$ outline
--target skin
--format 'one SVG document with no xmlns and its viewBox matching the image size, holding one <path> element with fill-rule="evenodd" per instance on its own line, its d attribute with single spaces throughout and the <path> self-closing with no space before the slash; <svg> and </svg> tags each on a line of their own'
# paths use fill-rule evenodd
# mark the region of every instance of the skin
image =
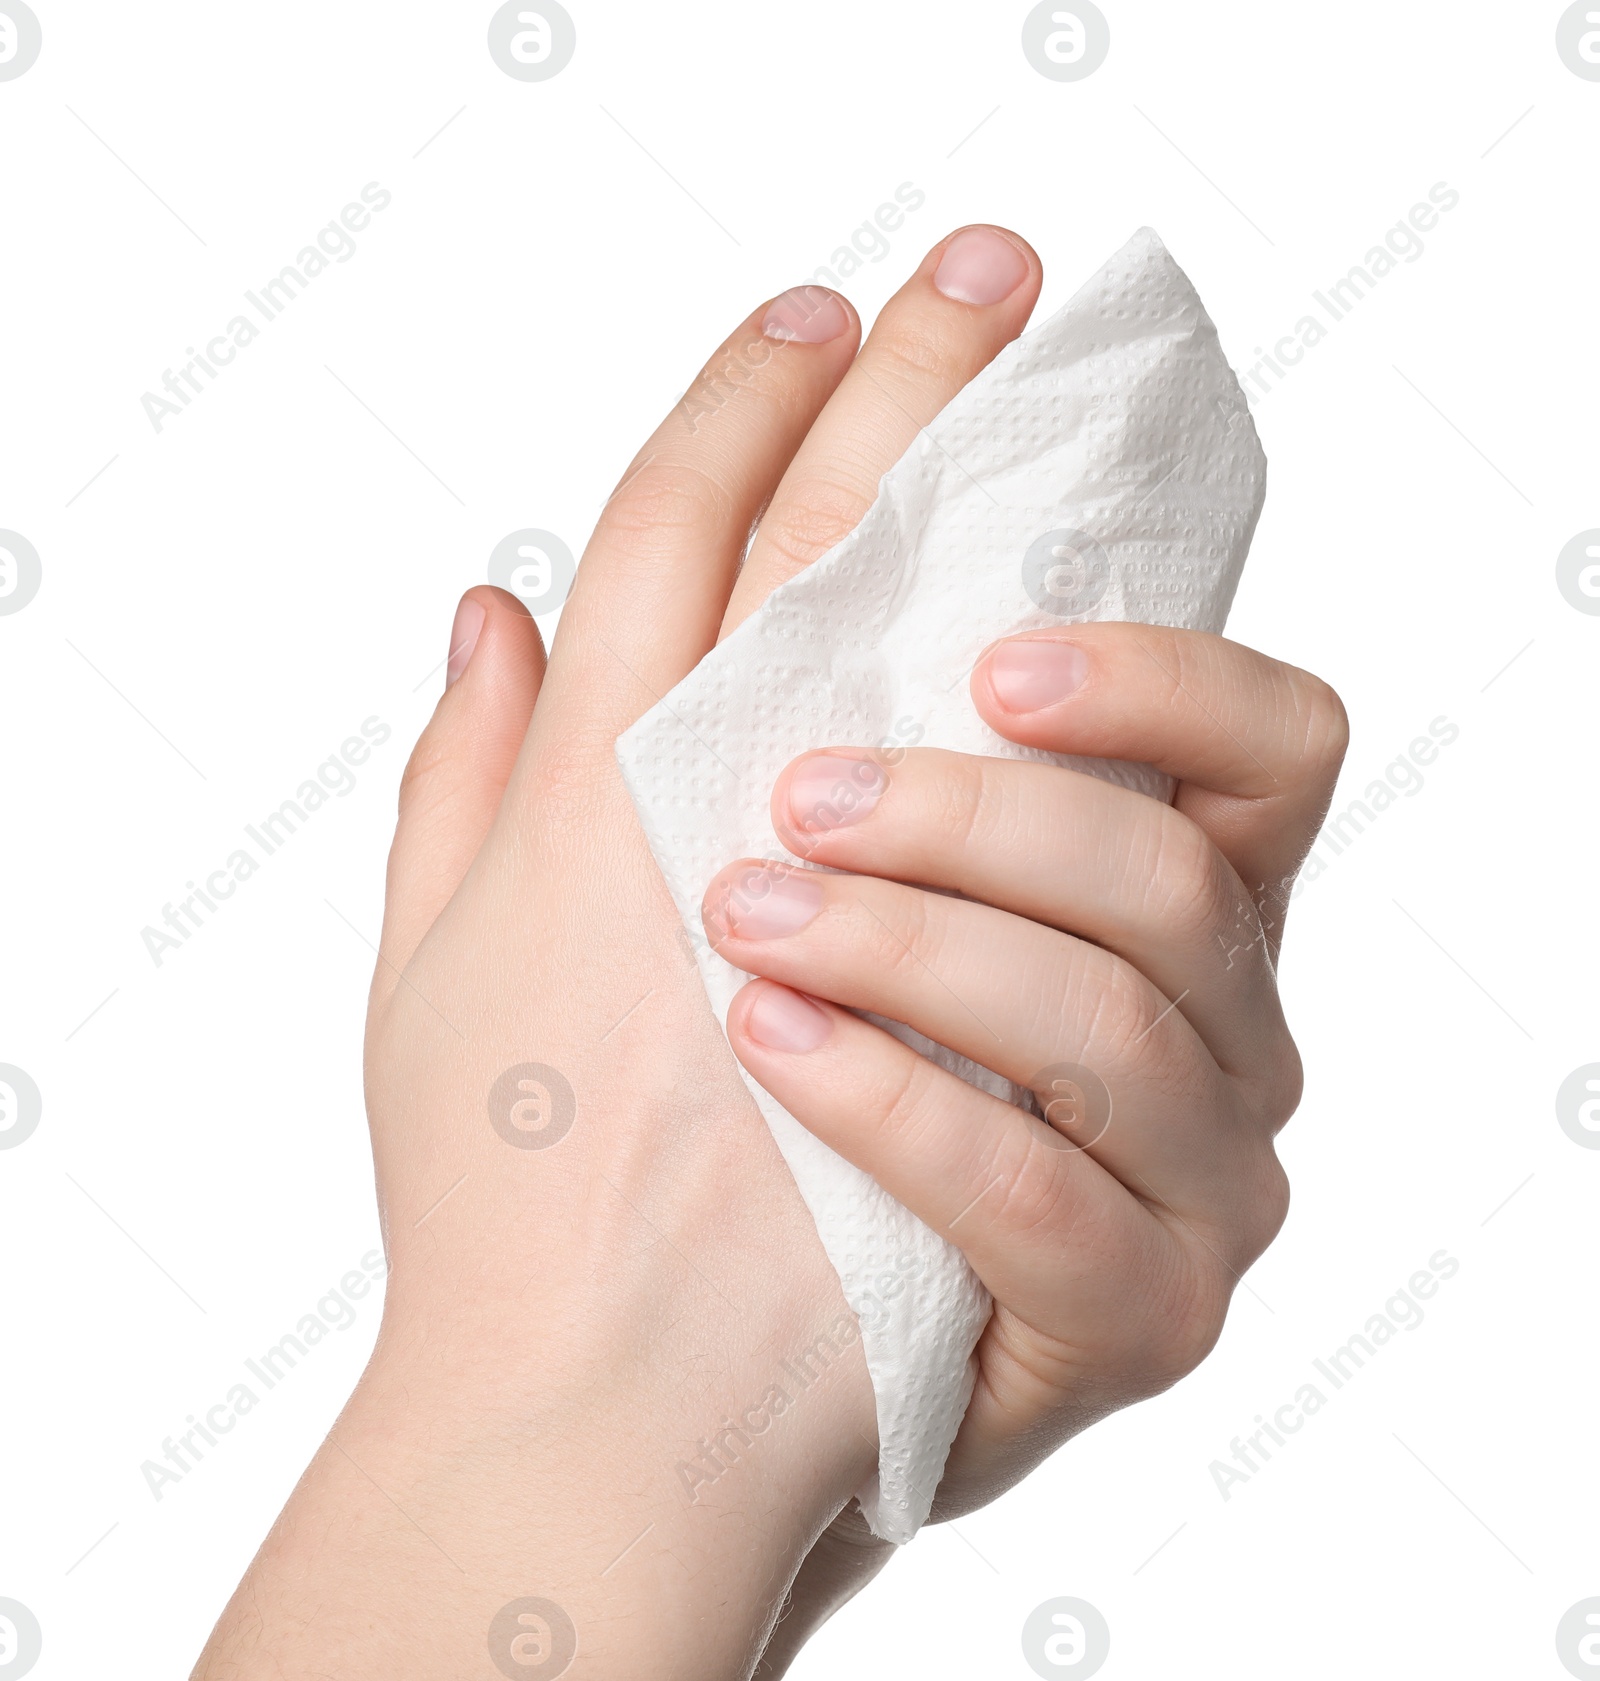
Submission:
<svg viewBox="0 0 1600 1681">
<path fill-rule="evenodd" d="M 1078 647 L 1081 683 L 1055 704 L 1015 710 L 1019 679 L 998 650 L 973 673 L 973 705 L 1012 741 L 1156 764 L 1178 780 L 1170 807 L 1067 771 L 921 750 L 880 762 L 856 743 L 818 744 L 882 786 L 854 823 L 819 829 L 801 759 L 773 790 L 774 826 L 798 859 L 835 866 L 804 925 L 751 938 L 749 860 L 708 883 L 706 932 L 753 979 L 721 1026 L 712 1016 L 612 756 L 615 739 L 781 582 L 850 530 L 920 428 L 1023 327 L 1041 286 L 1038 259 L 1016 236 L 993 230 L 942 240 L 884 310 L 864 347 L 850 306 L 814 288 L 778 299 L 742 323 L 636 458 L 600 517 L 549 659 L 519 603 L 485 586 L 465 597 L 452 636 L 449 685 L 405 775 L 366 1043 L 368 1106 L 390 1281 L 372 1364 L 234 1595 L 193 1674 L 204 1679 L 489 1674 L 489 1624 L 508 1602 L 530 1594 L 557 1602 L 579 1632 L 574 1677 L 769 1677 L 887 1558 L 849 1502 L 876 1462 L 872 1393 L 855 1344 L 732 1462 L 707 1475 L 701 1447 L 771 1390 L 783 1360 L 851 1320 L 803 1204 L 736 1070 L 735 1056 L 806 1125 L 960 1245 L 996 1298 L 976 1392 L 941 1488 L 936 1518 L 982 1505 L 1093 1419 L 1174 1382 L 1216 1340 L 1232 1286 L 1282 1222 L 1287 1198 L 1271 1139 L 1294 1106 L 1300 1075 L 1273 986 L 1284 891 L 1317 829 L 1343 749 L 1344 714 L 1325 684 L 1220 639 L 1107 624 L 1029 637 Z M 913 1024 L 1022 1082 L 1063 1059 L 1094 1068 L 1115 1095 L 1112 1125 L 1089 1140 L 1049 1086 L 1050 1123 L 944 1076 L 852 1012 L 864 1008 Z M 546 1148 L 515 1148 L 489 1120 L 497 1080 L 526 1062 L 555 1068 L 574 1093 L 572 1124 Z M 808 1049 L 774 1049 L 772 1023 L 784 1014 L 813 1028 Z"/>
</svg>

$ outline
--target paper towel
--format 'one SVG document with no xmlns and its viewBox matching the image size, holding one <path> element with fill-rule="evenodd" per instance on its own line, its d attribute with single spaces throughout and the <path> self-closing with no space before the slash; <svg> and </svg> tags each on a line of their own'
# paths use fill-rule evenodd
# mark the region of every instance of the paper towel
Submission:
<svg viewBox="0 0 1600 1681">
<path fill-rule="evenodd" d="M 739 857 L 787 858 L 770 825 L 770 792 L 781 769 L 801 752 L 830 745 L 938 748 L 1063 764 L 1169 799 L 1171 784 L 1148 767 L 1062 758 L 1005 742 L 977 717 L 966 678 L 985 647 L 1008 633 L 1099 618 L 1220 631 L 1261 506 L 1266 465 L 1242 394 L 1193 287 L 1152 231 L 1144 228 L 1057 314 L 1012 344 L 963 389 L 881 481 L 877 498 L 854 532 L 782 587 L 618 741 L 618 759 L 650 845 L 687 927 L 710 1001 L 720 1020 L 746 977 L 705 946 L 699 907 L 713 874 Z M 746 1075 L 857 1315 L 877 1405 L 879 1472 L 859 1496 L 872 1530 L 895 1543 L 909 1540 L 924 1521 L 972 1391 L 975 1347 L 990 1313 L 989 1297 L 958 1251 L 813 1136 Z M 977 1086 L 1038 1112 L 1031 1095 L 897 1024 L 883 1025 Z"/>
</svg>

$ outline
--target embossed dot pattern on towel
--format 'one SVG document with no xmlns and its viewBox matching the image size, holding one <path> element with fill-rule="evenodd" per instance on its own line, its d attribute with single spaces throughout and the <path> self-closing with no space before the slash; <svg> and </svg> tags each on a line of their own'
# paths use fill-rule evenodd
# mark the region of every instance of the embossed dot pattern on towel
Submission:
<svg viewBox="0 0 1600 1681">
<path fill-rule="evenodd" d="M 1057 315 L 1016 341 L 961 392 L 882 480 L 876 500 L 854 532 L 777 592 L 618 742 L 618 758 L 652 850 L 693 939 L 703 979 L 719 1020 L 746 977 L 702 946 L 698 907 L 712 875 L 739 856 L 786 857 L 771 828 L 768 799 L 779 771 L 800 752 L 827 745 L 926 746 L 1065 764 L 1166 799 L 1171 784 L 1148 767 L 1064 759 L 1003 741 L 979 720 L 966 681 L 981 651 L 1000 636 L 1090 617 L 1221 631 L 1262 503 L 1266 465 L 1243 398 L 1195 290 L 1152 231 L 1142 229 Z M 876 1533 L 902 1543 L 922 1525 L 972 1390 L 972 1352 L 989 1314 L 990 1300 L 958 1251 L 817 1140 L 750 1081 L 857 1316 L 877 1404 L 881 1462 L 860 1500 Z M 1014 1086 L 895 1024 L 882 1025 L 996 1096 L 1022 1101 Z M 1046 564 L 1029 593 L 1023 561 L 1043 538 Z"/>
</svg>

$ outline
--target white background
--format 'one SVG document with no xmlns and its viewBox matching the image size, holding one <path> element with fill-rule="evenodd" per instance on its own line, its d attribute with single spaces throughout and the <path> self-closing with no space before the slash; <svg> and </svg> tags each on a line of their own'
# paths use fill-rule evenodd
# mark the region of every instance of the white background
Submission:
<svg viewBox="0 0 1600 1681">
<path fill-rule="evenodd" d="M 1 1158 L 5 1462 L 0 1587 L 44 1625 L 39 1677 L 180 1676 L 364 1362 L 379 1307 L 331 1337 L 159 1503 L 139 1470 L 378 1243 L 359 1083 L 359 1035 L 397 777 L 438 689 L 453 602 L 512 528 L 550 528 L 576 549 L 631 452 L 725 332 L 763 297 L 816 271 L 906 181 L 927 201 L 845 287 L 868 318 L 932 241 L 970 219 L 1014 225 L 1041 250 L 1051 311 L 1142 222 L 1155 226 L 1199 287 L 1236 366 L 1289 331 L 1439 181 L 1461 201 L 1255 410 L 1271 463 L 1267 505 L 1229 632 L 1334 681 L 1354 718 L 1341 810 L 1443 716 L 1460 737 L 1299 896 L 1282 975 L 1308 1068 L 1308 1095 L 1284 1142 L 1296 1206 L 1207 1365 L 1173 1393 L 1093 1429 L 990 1510 L 925 1534 L 801 1659 L 800 1676 L 1027 1676 L 1018 1631 L 1041 1599 L 1082 1596 L 1111 1623 L 1110 1677 L 1558 1676 L 1556 1620 L 1600 1584 L 1594 1539 L 1595 1201 L 1600 1161 L 1556 1125 L 1557 1085 L 1600 1054 L 1593 976 L 1597 619 L 1557 592 L 1557 551 L 1597 524 L 1594 162 L 1600 90 L 1562 65 L 1552 4 L 1282 6 L 1109 0 L 1110 57 L 1077 84 L 1037 75 L 1019 49 L 1024 5 L 571 3 L 579 49 L 552 81 L 512 81 L 485 50 L 489 6 L 36 4 L 45 51 L 0 93 L 4 208 L 0 518 L 42 554 L 39 596 L 0 625 L 6 804 L 0 1060 L 26 1068 L 45 1094 L 38 1132 Z M 374 714 L 394 739 L 159 969 L 139 933 Z M 139 401 L 374 180 L 394 202 L 194 404 L 156 434 Z M 1260 1473 L 1221 1498 L 1209 1469 L 1441 1248 L 1460 1272 Z"/>
</svg>

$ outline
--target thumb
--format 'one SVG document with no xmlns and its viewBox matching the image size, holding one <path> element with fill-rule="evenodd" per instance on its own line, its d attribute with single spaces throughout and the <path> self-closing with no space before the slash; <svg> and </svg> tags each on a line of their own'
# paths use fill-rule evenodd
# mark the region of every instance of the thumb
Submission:
<svg viewBox="0 0 1600 1681">
<path fill-rule="evenodd" d="M 491 826 L 530 721 L 545 670 L 545 654 L 539 631 L 522 603 L 507 592 L 485 585 L 470 589 L 459 603 L 451 635 L 445 690 L 411 754 L 401 782 L 397 828 L 388 861 L 385 910 L 373 999 L 375 1005 L 387 999 L 426 933 L 459 887 Z"/>
</svg>

